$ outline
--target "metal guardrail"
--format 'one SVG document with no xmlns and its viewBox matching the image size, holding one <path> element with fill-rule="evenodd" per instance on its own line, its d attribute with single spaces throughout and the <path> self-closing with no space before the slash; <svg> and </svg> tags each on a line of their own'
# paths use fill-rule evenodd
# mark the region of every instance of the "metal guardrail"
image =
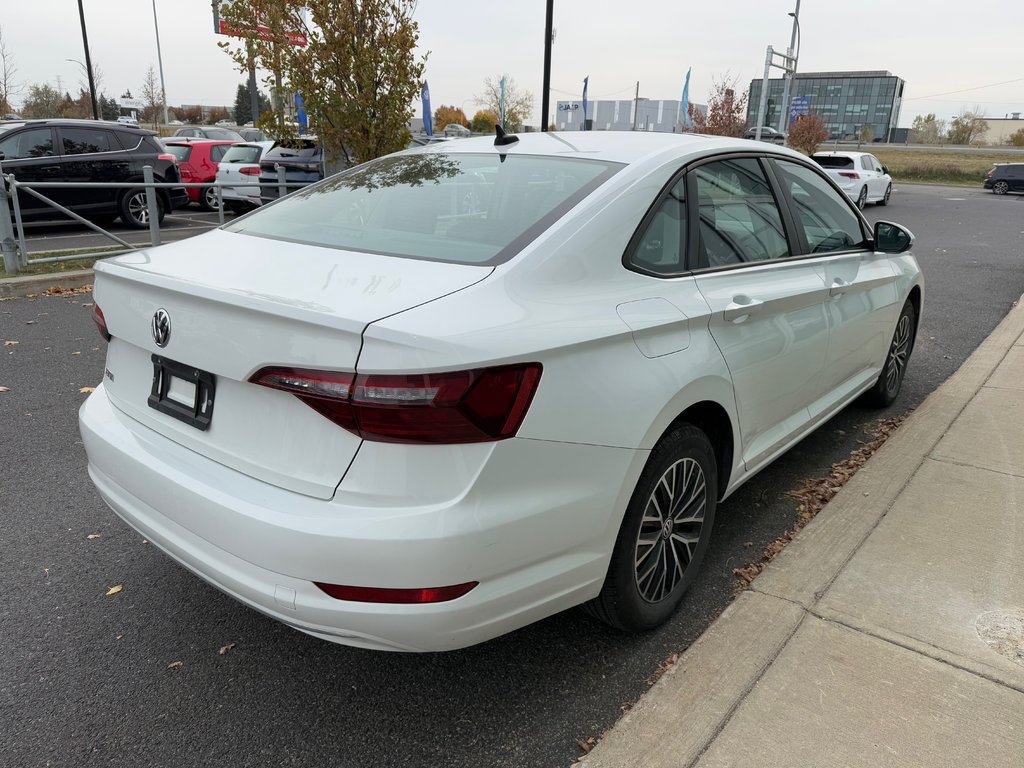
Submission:
<svg viewBox="0 0 1024 768">
<path fill-rule="evenodd" d="M 146 246 L 135 246 L 39 192 L 38 189 L 144 189 L 145 193 L 150 243 L 149 247 L 160 245 L 160 219 L 157 189 L 212 188 L 217 189 L 219 224 L 225 224 L 223 188 L 241 186 L 237 183 L 207 182 L 154 182 L 153 167 L 146 165 L 143 169 L 143 182 L 19 182 L 14 174 L 4 174 L 0 167 L 0 232 L 0 248 L 6 273 L 12 276 L 31 263 L 48 263 L 101 256 L 105 257 L 135 250 Z M 60 213 L 125 247 L 125 250 L 114 253 L 80 254 L 29 260 L 19 196 L 22 192 L 29 194 Z M 306 187 L 306 183 L 287 182 L 285 169 L 276 163 L 278 198 L 285 197 L 289 188 Z"/>
</svg>

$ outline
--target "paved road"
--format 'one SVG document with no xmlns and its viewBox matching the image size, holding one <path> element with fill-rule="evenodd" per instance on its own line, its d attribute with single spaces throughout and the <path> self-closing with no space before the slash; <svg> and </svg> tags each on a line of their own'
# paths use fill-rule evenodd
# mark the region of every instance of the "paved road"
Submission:
<svg viewBox="0 0 1024 768">
<path fill-rule="evenodd" d="M 18 346 L 0 347 L 0 395 L 0 574 L 4 579 L 0 622 L 0 766 L 374 766 L 506 766 L 510 768 L 567 765 L 580 753 L 575 741 L 599 734 L 646 690 L 661 661 L 688 646 L 729 602 L 734 586 L 732 569 L 751 560 L 795 519 L 794 502 L 784 493 L 850 453 L 879 412 L 852 406 L 750 482 L 720 509 L 706 567 L 675 618 L 663 629 L 641 636 L 622 636 L 572 610 L 476 648 L 443 655 L 390 655 L 345 648 L 306 637 L 233 602 L 147 546 L 103 505 L 87 480 L 74 414 L 83 397 L 78 388 L 99 382 L 105 352 L 90 321 L 87 296 L 0 301 L 0 338 L 18 340 Z M 1024 290 L 1024 197 L 997 197 L 970 189 L 905 187 L 898 190 L 889 209 L 869 209 L 869 217 L 901 221 L 918 233 L 917 253 L 927 279 L 926 311 L 903 395 L 887 414 L 901 413 L 919 402 L 964 361 Z M 124 591 L 106 598 L 106 589 L 119 583 Z"/>
<path fill-rule="evenodd" d="M 118 245 L 116 242 L 71 220 L 65 222 L 25 223 L 25 230 L 27 251 L 31 254 L 62 249 L 101 248 Z M 217 212 L 204 212 L 194 205 L 167 214 L 160 230 L 161 242 L 166 243 L 200 234 L 219 225 L 219 218 Z M 103 228 L 115 234 L 133 245 L 147 246 L 151 243 L 149 229 L 141 230 L 128 228 L 118 221 Z M 231 219 L 234 214 L 226 213 L 227 220 Z"/>
</svg>

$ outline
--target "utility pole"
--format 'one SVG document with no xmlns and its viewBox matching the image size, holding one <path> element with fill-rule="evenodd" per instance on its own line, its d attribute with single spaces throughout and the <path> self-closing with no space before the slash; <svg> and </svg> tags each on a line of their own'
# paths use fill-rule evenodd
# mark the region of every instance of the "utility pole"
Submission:
<svg viewBox="0 0 1024 768">
<path fill-rule="evenodd" d="M 635 94 L 632 126 L 631 130 L 635 131 L 636 129 L 638 113 L 639 93 L 639 81 L 637 81 Z"/>
<path fill-rule="evenodd" d="M 796 72 L 799 50 L 797 46 L 798 41 L 799 23 L 800 0 L 796 0 L 795 12 L 790 14 L 793 20 L 790 45 L 787 50 L 787 54 L 789 67 L 784 75 L 784 87 L 781 105 L 781 113 L 779 127 L 779 132 L 787 133 L 792 85 Z"/>
<path fill-rule="evenodd" d="M 552 38 L 553 16 L 553 0 L 547 0 L 546 7 L 544 62 L 542 102 L 542 131 L 548 131 L 550 80 Z"/>
<path fill-rule="evenodd" d="M 99 113 L 91 60 L 82 0 L 78 0 L 78 5 L 80 14 L 80 18 L 88 80 L 93 114 L 94 120 L 99 120 Z"/>
<path fill-rule="evenodd" d="M 156 8 L 156 0 L 153 0 L 152 5 L 158 58 L 158 62 L 161 85 L 161 93 L 163 108 L 163 122 L 166 126 L 169 121 L 163 68 L 159 32 Z"/>
</svg>

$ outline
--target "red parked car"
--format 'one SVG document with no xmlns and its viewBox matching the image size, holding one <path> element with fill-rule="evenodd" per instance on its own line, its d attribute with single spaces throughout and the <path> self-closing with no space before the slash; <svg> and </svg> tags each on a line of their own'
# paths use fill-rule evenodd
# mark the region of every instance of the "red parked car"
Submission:
<svg viewBox="0 0 1024 768">
<path fill-rule="evenodd" d="M 223 157 L 228 148 L 236 142 L 220 140 L 165 140 L 164 145 L 168 153 L 174 155 L 178 160 L 182 183 L 205 183 L 215 181 L 219 162 Z M 187 187 L 189 201 L 198 203 L 203 210 L 214 211 L 218 209 L 218 197 L 215 187 Z"/>
</svg>

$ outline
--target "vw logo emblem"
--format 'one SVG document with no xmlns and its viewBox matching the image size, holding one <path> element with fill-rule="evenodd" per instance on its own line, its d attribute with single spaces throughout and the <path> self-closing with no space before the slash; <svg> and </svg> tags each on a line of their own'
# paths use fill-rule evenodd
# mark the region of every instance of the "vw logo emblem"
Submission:
<svg viewBox="0 0 1024 768">
<path fill-rule="evenodd" d="M 152 319 L 151 324 L 152 335 L 156 344 L 162 348 L 166 346 L 170 338 L 171 330 L 171 323 L 169 314 L 164 308 L 159 308 L 155 313 Z"/>
</svg>

